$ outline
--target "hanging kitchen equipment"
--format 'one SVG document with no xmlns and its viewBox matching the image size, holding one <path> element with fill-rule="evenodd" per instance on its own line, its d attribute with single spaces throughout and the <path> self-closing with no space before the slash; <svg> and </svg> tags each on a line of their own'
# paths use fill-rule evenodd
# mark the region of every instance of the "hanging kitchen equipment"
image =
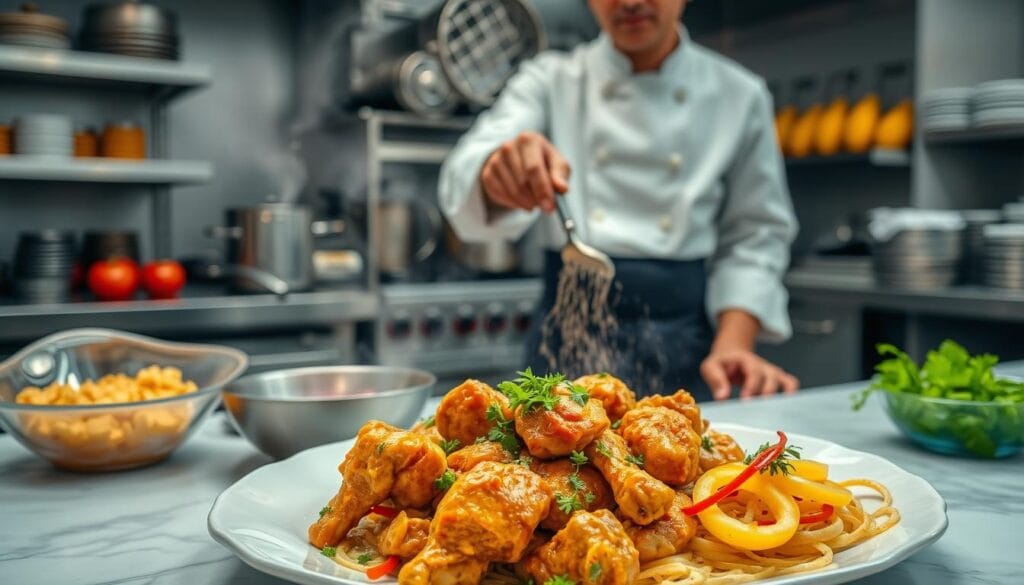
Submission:
<svg viewBox="0 0 1024 585">
<path fill-rule="evenodd" d="M 507 81 L 515 72 L 520 63 L 536 55 L 546 47 L 546 38 L 540 18 L 532 7 L 524 0 L 448 0 L 441 9 L 437 22 L 436 50 L 442 68 L 455 91 L 470 104 L 483 107 L 491 105 Z"/>
<path fill-rule="evenodd" d="M 424 116 L 441 116 L 451 113 L 459 104 L 458 97 L 445 75 L 437 58 L 423 51 L 415 51 L 359 70 L 351 79 L 349 89 L 352 106 L 367 105 L 382 107 L 397 107 Z"/>
<path fill-rule="evenodd" d="M 314 283 L 313 252 L 313 240 L 315 236 L 340 234 L 345 228 L 344 222 L 338 220 L 326 222 L 312 220 L 311 208 L 302 205 L 278 202 L 272 202 L 251 207 L 233 208 L 226 211 L 226 226 L 207 228 L 207 235 L 227 240 L 227 252 L 228 264 L 252 268 L 269 273 L 283 280 L 290 291 L 301 291 L 310 288 Z M 268 289 L 267 282 L 259 282 L 244 271 L 233 271 L 233 287 L 240 292 L 262 292 Z"/>
</svg>

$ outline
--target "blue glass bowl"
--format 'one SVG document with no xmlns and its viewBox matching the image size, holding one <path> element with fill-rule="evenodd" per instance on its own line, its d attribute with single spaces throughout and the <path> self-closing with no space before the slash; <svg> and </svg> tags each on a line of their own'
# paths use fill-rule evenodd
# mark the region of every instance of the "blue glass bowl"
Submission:
<svg viewBox="0 0 1024 585">
<path fill-rule="evenodd" d="M 1003 458 L 1016 454 L 1024 445 L 1024 403 L 977 402 L 925 397 L 918 394 L 883 392 L 886 410 L 890 418 L 901 431 L 915 443 L 931 451 L 948 455 L 984 458 Z"/>
</svg>

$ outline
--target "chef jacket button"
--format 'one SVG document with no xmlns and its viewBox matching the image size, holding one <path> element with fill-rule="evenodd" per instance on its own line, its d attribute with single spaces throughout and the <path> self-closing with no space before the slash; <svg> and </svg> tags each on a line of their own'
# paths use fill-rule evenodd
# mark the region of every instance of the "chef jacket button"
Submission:
<svg viewBox="0 0 1024 585">
<path fill-rule="evenodd" d="M 662 215 L 659 219 L 659 227 L 662 231 L 667 232 L 672 228 L 673 221 L 671 216 L 667 215 Z"/>
<path fill-rule="evenodd" d="M 595 158 L 598 163 L 604 163 L 608 160 L 610 155 L 608 149 L 602 146 L 603 147 L 598 147 L 595 153 Z"/>
<path fill-rule="evenodd" d="M 676 102 L 682 103 L 686 100 L 687 94 L 685 89 L 680 88 L 675 90 L 673 95 Z"/>
<path fill-rule="evenodd" d="M 592 221 L 600 223 L 606 218 L 606 214 L 605 210 L 601 208 L 597 208 L 592 211 L 591 216 Z"/>
<path fill-rule="evenodd" d="M 669 168 L 673 171 L 678 171 L 681 169 L 683 160 L 681 153 L 672 153 L 669 158 L 668 161 Z"/>
</svg>

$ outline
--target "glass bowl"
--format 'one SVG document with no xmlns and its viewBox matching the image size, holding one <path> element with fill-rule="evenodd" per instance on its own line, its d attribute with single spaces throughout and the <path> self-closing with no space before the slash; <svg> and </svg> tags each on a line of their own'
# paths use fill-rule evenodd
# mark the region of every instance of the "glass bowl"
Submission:
<svg viewBox="0 0 1024 585">
<path fill-rule="evenodd" d="M 995 458 L 1008 457 L 1018 452 L 1024 445 L 1024 403 L 979 402 L 927 397 L 910 393 L 883 392 L 886 410 L 891 419 L 902 432 L 915 443 L 931 451 L 949 455 Z"/>
<path fill-rule="evenodd" d="M 48 336 L 26 347 L 0 365 L 0 425 L 26 447 L 60 468 L 77 471 L 107 471 L 144 466 L 164 459 L 180 445 L 218 404 L 221 387 L 238 377 L 247 368 L 248 358 L 243 352 L 229 347 L 168 342 L 123 332 L 101 329 L 75 329 Z M 146 401 L 79 405 L 37 405 L 15 403 L 17 394 L 26 387 L 43 387 L 57 381 L 78 388 L 86 379 L 97 380 L 107 374 L 122 373 L 131 375 L 153 364 L 180 369 L 183 379 L 195 382 L 198 390 L 177 396 Z"/>
</svg>

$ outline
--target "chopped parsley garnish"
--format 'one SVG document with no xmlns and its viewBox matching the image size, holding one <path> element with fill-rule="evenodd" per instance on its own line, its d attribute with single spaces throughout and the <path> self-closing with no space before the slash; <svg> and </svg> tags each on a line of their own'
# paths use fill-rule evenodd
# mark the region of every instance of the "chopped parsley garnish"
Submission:
<svg viewBox="0 0 1024 585">
<path fill-rule="evenodd" d="M 558 397 L 553 391 L 555 387 L 565 381 L 564 375 L 556 373 L 538 377 L 528 368 L 524 371 L 516 373 L 520 376 L 515 381 L 504 381 L 498 385 L 498 389 L 507 396 L 510 402 L 510 407 L 513 412 L 521 406 L 524 414 L 529 412 L 538 407 L 542 407 L 546 410 L 552 410 L 558 401 Z"/>
<path fill-rule="evenodd" d="M 372 555 L 368 553 L 362 553 L 357 556 L 357 562 L 361 565 L 367 565 L 372 558 Z"/>
<path fill-rule="evenodd" d="M 514 460 L 513 463 L 526 467 L 530 467 L 533 461 L 532 457 L 528 456 L 529 455 L 524 455 Z"/>
<path fill-rule="evenodd" d="M 435 479 L 434 486 L 438 491 L 446 491 L 454 484 L 457 478 L 456 474 L 451 469 L 447 469 L 442 475 Z"/>
<path fill-rule="evenodd" d="M 596 498 L 595 494 L 589 491 L 587 491 L 584 495 L 584 501 L 586 505 L 588 505 L 592 503 Z"/>
<path fill-rule="evenodd" d="M 591 397 L 588 392 L 584 387 L 574 384 L 569 385 L 570 393 L 570 398 L 581 406 L 585 406 Z"/>
<path fill-rule="evenodd" d="M 385 448 L 386 448 L 387 444 L 386 442 L 382 442 L 377 445 L 376 450 L 377 455 L 381 455 Z"/>
<path fill-rule="evenodd" d="M 319 517 L 321 518 L 325 515 L 331 513 L 332 513 L 332 509 L 328 506 L 324 506 L 319 512 Z"/>
<path fill-rule="evenodd" d="M 492 441 L 500 443 L 510 454 L 515 455 L 519 454 L 520 446 L 515 433 L 514 422 L 506 418 L 500 406 L 493 402 L 487 409 L 486 414 L 487 419 L 495 425 L 487 434 L 486 439 Z"/>
<path fill-rule="evenodd" d="M 462 445 L 458 438 L 454 438 L 450 440 L 443 440 L 440 442 L 440 446 L 444 451 L 446 455 L 450 455 L 451 453 L 455 451 Z"/>
<path fill-rule="evenodd" d="M 558 508 L 565 514 L 571 514 L 576 511 L 584 508 L 584 504 L 580 500 L 577 493 L 573 493 L 569 495 L 561 494 L 555 494 L 555 500 Z"/>
<path fill-rule="evenodd" d="M 430 428 L 435 426 L 436 422 L 434 414 L 424 418 L 419 421 L 423 426 L 425 428 Z"/>
<path fill-rule="evenodd" d="M 533 579 L 532 578 L 528 578 L 524 580 L 521 579 L 518 581 L 518 585 L 535 585 L 535 583 Z"/>
<path fill-rule="evenodd" d="M 553 577 L 545 581 L 543 585 L 577 585 L 573 580 L 569 579 L 568 574 Z"/>
<path fill-rule="evenodd" d="M 644 458 L 642 454 L 636 455 L 628 454 L 625 458 L 626 461 L 634 464 L 642 468 L 644 467 Z"/>
<path fill-rule="evenodd" d="M 611 429 L 615 430 L 619 428 L 620 427 L 622 423 L 622 419 L 619 419 L 611 423 Z"/>
<path fill-rule="evenodd" d="M 595 562 L 590 565 L 588 575 L 589 581 L 594 582 L 600 577 L 602 570 L 601 564 Z"/>
<path fill-rule="evenodd" d="M 568 482 L 576 491 L 580 491 L 586 489 L 586 483 L 579 477 L 578 473 L 574 473 L 568 476 Z"/>
<path fill-rule="evenodd" d="M 600 454 L 610 459 L 613 457 L 611 450 L 603 442 L 599 441 L 595 443 L 595 450 Z"/>
<path fill-rule="evenodd" d="M 337 550 L 336 547 L 330 546 L 326 546 L 321 549 L 320 553 L 324 556 L 331 558 L 335 558 Z"/>
<path fill-rule="evenodd" d="M 605 378 L 606 378 L 610 375 L 606 372 L 602 372 L 602 373 L 597 374 L 597 377 L 602 379 Z"/>
<path fill-rule="evenodd" d="M 790 475 L 793 470 L 791 459 L 801 459 L 800 451 L 802 448 L 798 446 L 788 446 L 776 459 L 772 461 L 766 469 L 770 475 Z M 743 462 L 748 465 L 759 455 L 772 446 L 768 443 L 763 443 L 754 454 L 748 454 Z M 763 469 L 761 473 L 765 473 Z"/>
<path fill-rule="evenodd" d="M 709 436 L 706 435 L 701 437 L 701 446 L 703 450 L 710 452 L 714 452 L 714 444 Z"/>
<path fill-rule="evenodd" d="M 581 451 L 573 451 L 569 458 L 572 463 L 577 466 L 585 465 L 589 461 L 586 455 Z"/>
</svg>

